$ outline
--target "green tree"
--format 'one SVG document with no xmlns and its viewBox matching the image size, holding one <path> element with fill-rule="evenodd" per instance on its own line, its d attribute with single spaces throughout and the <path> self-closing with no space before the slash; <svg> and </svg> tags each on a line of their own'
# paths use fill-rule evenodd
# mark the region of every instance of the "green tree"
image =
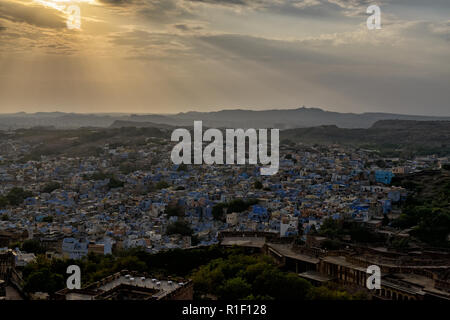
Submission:
<svg viewBox="0 0 450 320">
<path fill-rule="evenodd" d="M 24 241 L 21 247 L 21 250 L 28 253 L 40 254 L 45 252 L 45 248 L 41 246 L 40 242 L 38 240 L 30 239 L 32 240 L 28 240 Z"/>
<path fill-rule="evenodd" d="M 177 221 L 167 226 L 166 234 L 168 235 L 177 234 L 184 236 L 191 236 L 193 233 L 193 231 L 188 223 L 184 221 Z"/>
<path fill-rule="evenodd" d="M 64 288 L 64 278 L 62 275 L 51 272 L 48 268 L 44 268 L 37 271 L 33 272 L 26 278 L 24 286 L 24 290 L 27 292 L 42 292 L 53 293 Z"/>
<path fill-rule="evenodd" d="M 168 188 L 170 186 L 169 183 L 165 182 L 167 181 L 162 180 L 158 182 L 155 187 L 156 187 L 157 190 L 164 189 Z"/>
<path fill-rule="evenodd" d="M 109 183 L 108 182 L 108 187 L 109 189 L 120 188 L 124 186 L 124 182 L 123 182 L 119 180 L 114 177 L 111 177 Z"/>
<path fill-rule="evenodd" d="M 339 221 L 331 218 L 328 218 L 323 221 L 318 234 L 325 236 L 329 238 L 337 238 L 340 234 L 342 230 L 341 225 L 340 227 Z"/>
<path fill-rule="evenodd" d="M 53 221 L 53 217 L 51 216 L 47 216 L 42 219 L 43 222 L 52 223 Z"/>
<path fill-rule="evenodd" d="M 240 277 L 236 277 L 231 279 L 226 280 L 219 290 L 220 291 L 221 299 L 228 300 L 234 300 L 243 299 L 248 296 L 251 292 L 251 286 L 245 280 Z"/>
<path fill-rule="evenodd" d="M 4 196 L 0 196 L 0 209 L 3 208 L 5 208 L 9 203 L 8 199 Z"/>
<path fill-rule="evenodd" d="M 182 217 L 185 215 L 183 207 L 179 205 L 169 205 L 165 211 L 165 212 L 169 217 L 174 216 Z"/>
<path fill-rule="evenodd" d="M 53 191 L 61 188 L 61 185 L 57 182 L 49 182 L 51 183 L 47 183 L 42 189 L 41 192 L 45 193 L 49 193 L 53 192 Z"/>
<path fill-rule="evenodd" d="M 321 287 L 313 288 L 311 289 L 308 297 L 312 300 L 351 300 L 352 296 L 348 293 L 344 291 L 333 290 L 328 288 L 324 286 L 319 286 Z"/>
<path fill-rule="evenodd" d="M 222 203 L 220 203 L 213 206 L 212 211 L 213 218 L 218 221 L 224 221 L 225 219 L 224 209 L 226 208 L 226 204 Z"/>
<path fill-rule="evenodd" d="M 10 190 L 6 196 L 7 200 L 10 205 L 17 206 L 23 203 L 24 199 L 25 199 L 32 196 L 33 194 L 29 191 L 25 191 L 24 189 L 17 187 L 15 187 Z"/>
</svg>

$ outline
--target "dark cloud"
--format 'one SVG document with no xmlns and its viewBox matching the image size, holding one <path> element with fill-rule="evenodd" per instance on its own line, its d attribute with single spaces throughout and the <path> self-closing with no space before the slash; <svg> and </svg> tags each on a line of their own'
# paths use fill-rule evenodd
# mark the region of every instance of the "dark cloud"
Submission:
<svg viewBox="0 0 450 320">
<path fill-rule="evenodd" d="M 183 24 L 176 24 L 174 27 L 179 30 L 186 31 L 188 31 L 190 29 L 187 25 Z"/>
<path fill-rule="evenodd" d="M 196 31 L 203 30 L 204 28 L 200 26 L 195 25 L 181 24 L 176 24 L 175 23 L 174 28 L 181 31 Z"/>
<path fill-rule="evenodd" d="M 125 5 L 134 4 L 138 3 L 140 1 L 132 0 L 99 0 L 99 2 L 104 4 L 116 6 L 121 6 Z"/>
<path fill-rule="evenodd" d="M 154 0 L 143 3 L 142 5 L 136 7 L 136 12 L 138 16 L 148 20 L 153 23 L 168 24 L 178 23 L 186 19 L 193 19 L 198 18 L 197 15 L 181 5 L 182 1 L 174 0 Z"/>
<path fill-rule="evenodd" d="M 249 1 L 243 0 L 189 0 L 187 1 L 194 2 L 198 2 L 211 4 L 224 5 L 249 5 L 250 3 Z M 254 2 L 259 2 L 256 0 L 254 0 Z"/>
</svg>

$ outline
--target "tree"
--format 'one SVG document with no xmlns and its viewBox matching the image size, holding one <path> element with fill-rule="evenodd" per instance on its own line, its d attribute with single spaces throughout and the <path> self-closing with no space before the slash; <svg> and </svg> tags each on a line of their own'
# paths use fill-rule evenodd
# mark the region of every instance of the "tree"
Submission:
<svg viewBox="0 0 450 320">
<path fill-rule="evenodd" d="M 183 207 L 182 207 L 179 205 L 169 205 L 165 211 L 165 212 L 169 217 L 174 216 L 182 217 L 185 215 Z"/>
<path fill-rule="evenodd" d="M 380 159 L 376 161 L 376 165 L 380 168 L 386 168 L 387 166 L 385 161 L 381 159 Z"/>
<path fill-rule="evenodd" d="M 17 187 L 15 187 L 10 190 L 6 196 L 7 200 L 10 205 L 17 206 L 23 203 L 24 199 L 25 199 L 32 196 L 33 194 L 29 191 L 25 191 L 24 189 Z"/>
<path fill-rule="evenodd" d="M 306 280 L 299 278 L 297 274 L 284 272 L 278 269 L 274 263 L 270 258 L 262 256 L 250 256 L 242 254 L 233 254 L 225 258 L 216 259 L 198 269 L 193 275 L 193 279 L 195 291 L 199 294 L 213 294 L 219 297 L 219 299 L 251 299 L 257 297 L 264 297 L 268 299 L 306 299 L 312 285 Z"/>
<path fill-rule="evenodd" d="M 38 271 L 33 272 L 26 278 L 24 288 L 25 292 L 42 292 L 53 293 L 59 290 L 64 288 L 64 278 L 62 275 L 51 272 L 47 267 Z"/>
<path fill-rule="evenodd" d="M 24 241 L 22 245 L 21 250 L 25 252 L 30 253 L 38 254 L 45 253 L 45 248 L 41 246 L 40 242 L 37 240 L 35 240 L 31 239 L 33 240 L 28 240 Z"/>
<path fill-rule="evenodd" d="M 339 242 L 335 240 L 327 239 L 321 243 L 321 248 L 329 250 L 338 250 L 341 246 Z"/>
<path fill-rule="evenodd" d="M 0 209 L 3 208 L 5 208 L 9 203 L 8 199 L 4 196 L 0 196 Z"/>
<path fill-rule="evenodd" d="M 214 205 L 212 209 L 212 214 L 214 219 L 218 221 L 223 221 L 224 219 L 224 209 L 226 208 L 226 204 L 223 203 L 219 203 L 219 204 Z"/>
<path fill-rule="evenodd" d="M 221 295 L 221 299 L 228 300 L 235 300 L 242 299 L 248 296 L 251 292 L 251 287 L 245 280 L 240 277 L 236 277 L 225 281 L 223 285 L 219 290 Z"/>
<path fill-rule="evenodd" d="M 167 235 L 178 234 L 184 236 L 191 236 L 193 233 L 193 231 L 188 223 L 184 221 L 177 221 L 173 223 L 168 225 L 166 231 Z"/>
<path fill-rule="evenodd" d="M 352 296 L 348 293 L 344 291 L 333 290 L 328 288 L 324 286 L 319 286 L 321 287 L 313 288 L 311 289 L 309 295 L 309 299 L 314 300 L 351 300 Z"/>
<path fill-rule="evenodd" d="M 177 169 L 178 172 L 187 172 L 188 170 L 188 168 L 186 164 L 183 163 L 179 165 Z"/>
<path fill-rule="evenodd" d="M 139 169 L 137 167 L 135 164 L 128 161 L 124 162 L 119 165 L 119 169 L 121 173 L 127 175 Z"/>
<path fill-rule="evenodd" d="M 108 182 L 108 187 L 109 189 L 120 188 L 124 186 L 124 182 L 123 182 L 119 180 L 114 177 L 111 177 L 109 183 Z"/>
<path fill-rule="evenodd" d="M 259 181 L 255 181 L 254 186 L 255 189 L 261 189 L 263 188 L 263 184 Z"/>
<path fill-rule="evenodd" d="M 61 185 L 57 182 L 50 182 L 45 185 L 41 191 L 43 193 L 49 193 L 53 192 L 53 191 L 61 188 Z"/>
<path fill-rule="evenodd" d="M 387 226 L 388 225 L 390 221 L 387 215 L 385 214 L 383 217 L 382 221 L 382 225 L 385 226 Z"/>
<path fill-rule="evenodd" d="M 53 221 L 53 217 L 51 216 L 47 216 L 42 219 L 43 222 L 52 223 Z"/>
<path fill-rule="evenodd" d="M 155 187 L 156 187 L 157 190 L 164 189 L 168 188 L 170 186 L 166 181 L 162 180 L 158 182 Z"/>
<path fill-rule="evenodd" d="M 329 238 L 335 238 L 340 234 L 341 230 L 341 228 L 338 221 L 334 219 L 330 218 L 326 218 L 328 219 L 325 219 L 320 228 L 319 234 L 325 236 Z"/>
</svg>

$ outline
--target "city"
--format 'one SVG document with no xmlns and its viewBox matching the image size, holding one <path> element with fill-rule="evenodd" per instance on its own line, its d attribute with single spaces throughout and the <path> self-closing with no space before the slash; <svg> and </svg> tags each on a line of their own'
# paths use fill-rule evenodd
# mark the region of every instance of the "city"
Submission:
<svg viewBox="0 0 450 320">
<path fill-rule="evenodd" d="M 442 220 L 441 233 L 435 228 L 431 233 L 408 224 L 405 209 L 412 192 L 413 177 L 437 174 L 445 181 L 444 192 L 449 192 L 450 174 L 448 157 L 424 156 L 387 158 L 373 150 L 337 145 L 309 145 L 285 140 L 281 143 L 279 174 L 263 177 L 256 165 L 174 165 L 169 157 L 174 143 L 163 137 L 132 138 L 134 145 L 124 138 L 132 128 L 124 128 L 118 137 L 96 142 L 95 154 L 71 156 L 59 154 L 40 155 L 40 160 L 29 160 L 33 149 L 27 139 L 40 139 L 36 131 L 42 130 L 42 136 L 52 133 L 53 129 L 32 129 L 6 133 L 1 140 L 0 241 L 2 260 L 2 278 L 7 279 L 10 294 L 28 299 L 67 299 L 84 297 L 64 288 L 64 281 L 60 281 L 53 292 L 45 292 L 45 285 L 41 290 L 27 267 L 37 264 L 38 256 L 46 260 L 81 261 L 90 255 L 117 256 L 122 251 L 136 250 L 154 254 L 176 249 L 193 250 L 215 246 L 244 249 L 248 253 L 269 256 L 278 267 L 318 286 L 334 283 L 350 292 L 364 294 L 365 299 L 450 299 L 449 288 L 448 216 Z M 381 289 L 372 292 L 366 288 L 366 267 L 374 264 L 380 266 L 383 276 Z M 140 287 L 134 279 L 141 279 L 144 283 L 152 276 L 133 270 L 116 270 L 128 285 Z M 178 275 L 165 273 L 166 281 L 187 285 L 190 293 L 183 292 L 170 297 L 194 297 L 195 284 L 190 279 L 166 280 Z M 84 295 L 90 298 L 101 299 L 115 287 Z M 82 287 L 87 291 L 99 281 L 105 285 L 114 274 L 108 275 Z M 77 132 L 72 132 L 65 142 L 79 147 Z M 165 288 L 154 279 L 146 289 Z M 207 293 L 201 297 L 215 298 L 213 293 Z M 155 298 L 152 292 L 141 295 Z M 91 145 L 88 138 L 81 145 Z"/>
<path fill-rule="evenodd" d="M 447 314 L 450 295 L 450 0 L 0 0 L 0 317 L 30 317 L 87 318 L 240 319 L 364 318 L 369 317 L 400 319 L 418 317 L 421 311 L 426 319 Z"/>
</svg>

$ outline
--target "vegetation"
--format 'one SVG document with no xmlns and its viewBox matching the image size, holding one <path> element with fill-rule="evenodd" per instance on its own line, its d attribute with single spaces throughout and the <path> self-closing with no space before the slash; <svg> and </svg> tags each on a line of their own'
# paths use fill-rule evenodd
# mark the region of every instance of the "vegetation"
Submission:
<svg viewBox="0 0 450 320">
<path fill-rule="evenodd" d="M 215 220 L 223 220 L 225 219 L 224 214 L 224 210 L 228 213 L 239 212 L 237 213 L 242 212 L 246 210 L 251 206 L 256 204 L 259 202 L 255 199 L 252 199 L 245 201 L 241 199 L 237 199 L 227 203 L 220 203 L 215 205 L 212 210 L 212 214 Z"/>
<path fill-rule="evenodd" d="M 119 169 L 121 173 L 127 175 L 136 171 L 139 169 L 137 165 L 136 164 L 132 162 L 127 161 L 125 162 L 124 162 L 119 165 Z"/>
<path fill-rule="evenodd" d="M 178 172 L 187 172 L 188 170 L 188 168 L 186 164 L 183 163 L 179 165 L 177 169 Z"/>
<path fill-rule="evenodd" d="M 315 288 L 306 280 L 300 278 L 297 274 L 281 271 L 272 261 L 268 256 L 252 256 L 241 254 L 232 254 L 225 258 L 216 259 L 207 264 L 200 267 L 194 272 L 192 278 L 194 282 L 194 291 L 198 299 L 212 294 L 219 299 L 264 300 L 274 299 L 291 300 L 326 299 L 340 300 L 357 298 L 345 292 L 331 289 L 327 287 L 323 287 Z"/>
<path fill-rule="evenodd" d="M 47 259 L 44 255 L 39 255 L 36 261 L 29 264 L 23 270 L 25 292 L 44 292 L 53 293 L 65 287 L 66 271 L 68 266 L 75 264 L 81 267 L 82 283 L 83 287 L 124 269 L 140 272 L 147 272 L 157 277 L 170 275 L 176 277 L 185 277 L 193 279 L 196 298 L 203 298 L 207 295 L 213 295 L 221 299 L 239 299 L 256 300 L 283 299 L 292 300 L 319 299 L 336 300 L 361 299 L 363 296 L 353 296 L 334 287 L 330 286 L 315 288 L 307 281 L 302 279 L 295 274 L 281 271 L 268 256 L 254 255 L 246 255 L 243 248 L 225 248 L 214 246 L 185 250 L 177 249 L 153 254 L 137 249 L 118 252 L 115 256 L 109 255 L 99 255 L 92 253 L 80 260 L 64 259 Z"/>
<path fill-rule="evenodd" d="M 111 177 L 109 181 L 108 186 L 109 189 L 120 188 L 124 186 L 124 182 L 121 181 L 117 179 L 113 176 L 114 177 Z"/>
<path fill-rule="evenodd" d="M 0 209 L 5 207 L 9 205 L 13 206 L 17 206 L 21 204 L 22 204 L 25 199 L 33 196 L 33 194 L 29 191 L 27 191 L 21 188 L 15 187 L 14 187 L 5 195 L 7 196 L 0 196 Z"/>
<path fill-rule="evenodd" d="M 396 179 L 393 183 L 407 188 L 411 192 L 404 204 L 402 208 L 402 215 L 391 223 L 392 226 L 400 228 L 412 228 L 410 235 L 415 237 L 424 242 L 435 246 L 450 247 L 450 243 L 449 239 L 450 231 L 450 172 L 445 169 L 441 171 L 424 172 L 407 176 L 402 179 Z"/>
<path fill-rule="evenodd" d="M 21 246 L 21 250 L 28 253 L 40 254 L 45 253 L 45 248 L 41 246 L 40 242 L 37 240 L 27 240 L 23 242 Z"/>
<path fill-rule="evenodd" d="M 323 223 L 319 231 L 319 234 L 328 238 L 331 240 L 342 240 L 344 235 L 350 235 L 352 241 L 360 243 L 368 243 L 383 242 L 385 239 L 381 236 L 375 233 L 371 230 L 353 221 L 341 220 L 336 220 L 331 218 L 327 218 Z M 336 241 L 332 242 L 328 242 L 324 244 L 332 248 L 336 247 L 337 243 Z"/>
<path fill-rule="evenodd" d="M 61 186 L 58 182 L 49 182 L 51 183 L 47 183 L 42 189 L 41 192 L 44 193 L 50 193 L 62 187 Z"/>
<path fill-rule="evenodd" d="M 165 212 L 169 217 L 173 216 L 184 217 L 185 214 L 184 209 L 182 206 L 178 205 L 170 205 L 166 208 Z"/>
<path fill-rule="evenodd" d="M 447 143 L 450 139 L 450 121 L 413 121 L 391 120 L 383 120 L 377 122 L 371 127 L 367 129 L 352 129 L 340 128 L 334 125 L 291 129 L 281 131 L 280 136 L 281 141 L 289 140 L 302 143 L 327 145 L 334 144 L 357 146 L 367 149 L 377 150 L 382 156 L 391 157 L 403 156 L 408 157 L 415 155 L 426 155 L 435 154 L 439 156 L 445 156 L 450 155 L 450 144 Z"/>
<path fill-rule="evenodd" d="M 170 184 L 163 180 L 159 181 L 155 186 L 155 187 L 157 190 L 164 189 L 168 188 L 170 185 Z"/>
<path fill-rule="evenodd" d="M 25 284 L 25 290 L 28 292 L 34 292 L 39 291 L 53 293 L 61 289 L 65 288 L 65 282 L 60 280 L 67 278 L 66 270 L 69 265 L 75 264 L 81 267 L 82 283 L 83 287 L 110 275 L 125 269 L 151 273 L 156 276 L 165 276 L 170 275 L 174 276 L 187 277 L 194 269 L 215 259 L 220 258 L 226 258 L 229 254 L 243 252 L 239 249 L 224 249 L 217 246 L 210 246 L 210 247 L 185 250 L 178 249 L 166 251 L 155 254 L 150 254 L 142 250 L 136 249 L 119 252 L 116 256 L 108 255 L 99 255 L 91 253 L 86 257 L 80 260 L 64 259 L 48 259 L 43 255 L 39 255 L 36 261 L 29 264 L 24 268 L 23 273 Z M 39 243 L 29 241 L 22 246 L 22 250 L 29 252 L 42 253 Z"/>
<path fill-rule="evenodd" d="M 177 221 L 167 226 L 166 234 L 168 235 L 177 234 L 184 236 L 192 236 L 193 232 L 193 231 L 188 223 L 184 221 Z"/>
<path fill-rule="evenodd" d="M 262 189 L 263 187 L 263 183 L 262 185 L 261 181 L 255 181 L 254 186 L 255 189 Z"/>
<path fill-rule="evenodd" d="M 90 175 L 85 175 L 83 178 L 86 180 L 92 180 L 96 181 L 103 180 L 110 178 L 114 177 L 112 176 L 114 175 L 110 174 L 100 171 L 98 171 Z"/>
<path fill-rule="evenodd" d="M 47 216 L 43 218 L 42 221 L 43 222 L 52 223 L 53 221 L 53 217 L 51 216 Z"/>
</svg>

